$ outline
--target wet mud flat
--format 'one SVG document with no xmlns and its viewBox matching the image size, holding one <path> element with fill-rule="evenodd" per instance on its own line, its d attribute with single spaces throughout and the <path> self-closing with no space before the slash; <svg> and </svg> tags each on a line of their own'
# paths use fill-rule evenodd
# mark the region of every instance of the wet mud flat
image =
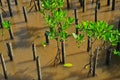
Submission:
<svg viewBox="0 0 120 80">
<path fill-rule="evenodd" d="M 79 49 L 78 47 L 77 49 L 77 44 L 73 38 L 74 37 L 69 37 L 65 44 L 66 54 L 66 63 L 72 63 L 73 65 L 72 67 L 68 68 L 67 68 L 62 65 L 61 64 L 55 67 L 54 68 L 53 63 L 57 50 L 56 41 L 54 40 L 50 40 L 50 44 L 45 47 L 41 46 L 41 42 L 45 41 L 45 37 L 44 34 L 46 30 L 49 30 L 47 25 L 41 13 L 40 12 L 35 10 L 35 6 L 30 12 L 30 9 L 34 3 L 33 2 L 30 7 L 30 1 L 31 0 L 18 0 L 18 5 L 16 6 L 14 2 L 14 0 L 11 0 L 11 7 L 13 12 L 13 16 L 11 18 L 10 16 L 8 8 L 7 3 L 3 1 L 3 9 L 7 12 L 7 16 L 3 14 L 3 19 L 11 21 L 12 25 L 13 35 L 14 33 L 14 38 L 12 41 L 10 38 L 8 30 L 4 30 L 4 40 L 1 34 L 0 37 L 0 51 L 3 55 L 5 62 L 7 71 L 8 79 L 9 80 L 37 80 L 37 72 L 36 61 L 33 61 L 32 43 L 36 43 L 36 52 L 39 57 L 41 68 L 42 80 L 119 80 L 120 78 L 120 62 L 119 64 L 120 57 L 118 56 L 113 55 L 112 58 L 111 65 L 106 67 L 105 62 L 105 53 L 101 53 L 104 55 L 98 57 L 101 58 L 100 63 L 98 63 L 95 77 L 87 77 L 87 75 L 88 69 L 83 69 L 81 72 L 81 70 L 84 66 L 84 65 L 88 63 L 89 59 L 88 53 L 86 49 L 87 49 L 87 37 L 86 37 L 84 42 Z M 94 21 L 94 13 L 95 3 L 91 4 L 90 0 L 87 1 L 89 2 L 86 2 L 86 8 L 84 13 L 82 12 L 82 8 L 80 7 L 79 0 L 69 0 L 70 2 L 70 8 L 71 9 L 67 10 L 66 2 L 63 8 L 64 9 L 68 11 L 67 12 L 68 16 L 74 17 L 74 12 L 73 10 L 76 6 L 77 10 L 77 13 L 79 21 L 79 23 L 83 21 L 84 20 Z M 109 24 L 113 24 L 116 28 L 117 27 L 120 17 L 120 1 L 116 0 L 116 6 L 114 11 L 111 11 L 111 5 L 107 7 L 107 0 L 101 0 L 101 8 L 98 12 L 98 20 L 103 20 L 109 23 Z M 12 44 L 14 59 L 14 61 L 10 61 L 7 52 L 6 42 L 11 42 Z M 28 21 L 27 23 L 25 22 L 22 7 L 25 6 L 28 16 Z M 0 62 L 0 80 L 5 80 L 4 77 L 1 61 Z M 68 31 L 70 33 L 75 32 L 75 25 L 74 23 Z M 94 49 L 97 46 L 101 45 L 101 41 L 97 41 L 94 45 Z M 0 34 L 2 30 L 3 29 L 0 29 Z"/>
</svg>

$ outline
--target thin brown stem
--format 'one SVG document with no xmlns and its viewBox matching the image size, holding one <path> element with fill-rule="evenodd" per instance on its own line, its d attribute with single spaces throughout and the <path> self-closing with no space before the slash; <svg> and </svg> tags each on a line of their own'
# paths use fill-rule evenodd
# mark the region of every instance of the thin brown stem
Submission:
<svg viewBox="0 0 120 80">
<path fill-rule="evenodd" d="M 2 40 L 4 43 L 4 29 L 2 27 Z"/>
<path fill-rule="evenodd" d="M 93 42 L 92 40 L 91 43 L 91 44 L 95 44 L 94 43 L 97 39 L 96 37 Z"/>
<path fill-rule="evenodd" d="M 61 53 L 59 40 L 60 39 L 56 38 L 57 46 L 57 53 L 54 60 L 54 65 L 55 67 L 57 63 L 61 63 L 61 59 L 60 54 Z"/>
</svg>

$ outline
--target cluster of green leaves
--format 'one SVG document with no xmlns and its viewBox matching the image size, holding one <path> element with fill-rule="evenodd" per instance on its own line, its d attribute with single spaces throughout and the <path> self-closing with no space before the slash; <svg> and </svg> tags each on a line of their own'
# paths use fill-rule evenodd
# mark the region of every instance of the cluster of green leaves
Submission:
<svg viewBox="0 0 120 80">
<path fill-rule="evenodd" d="M 64 2 L 64 0 L 41 0 L 42 5 L 41 3 L 43 9 L 48 10 L 56 10 L 54 9 L 59 8 L 63 6 Z"/>
<path fill-rule="evenodd" d="M 114 53 L 115 55 L 119 55 L 120 57 L 120 51 L 114 50 Z"/>
<path fill-rule="evenodd" d="M 83 41 L 84 35 L 82 34 L 76 35 L 78 34 L 72 33 L 73 37 L 74 37 L 78 44 L 78 48 L 80 48 L 80 46 Z"/>
<path fill-rule="evenodd" d="M 11 25 L 12 24 L 8 21 L 6 20 L 4 21 L 3 21 L 2 25 L 4 29 L 5 29 L 9 30 Z M 1 34 L 3 35 L 1 36 L 4 36 L 4 32 L 3 29 Z"/>
<path fill-rule="evenodd" d="M 62 40 L 66 40 L 69 35 L 67 32 L 67 30 L 74 21 L 74 19 L 69 17 L 67 17 L 66 13 L 67 12 L 62 10 L 62 9 L 64 2 L 64 0 L 41 0 L 42 7 L 40 11 L 43 15 L 45 19 L 45 20 L 49 26 L 49 31 L 47 31 L 48 36 L 49 34 L 50 39 Z M 116 46 L 119 41 L 118 39 L 120 36 L 120 34 L 118 30 L 114 30 L 113 27 L 113 25 L 107 25 L 109 24 L 103 21 L 94 22 L 90 21 L 91 22 L 87 21 L 84 21 L 80 24 L 76 25 L 76 27 L 80 32 L 79 36 L 74 33 L 72 34 L 75 39 L 78 43 L 78 47 L 80 47 L 80 45 L 82 42 L 85 35 L 89 36 L 90 38 L 95 40 L 99 40 L 99 39 L 104 41 L 107 42 L 111 43 L 112 46 Z M 118 54 L 117 50 L 115 54 Z"/>
<path fill-rule="evenodd" d="M 71 25 L 74 21 L 74 19 L 70 17 L 67 17 L 67 15 L 66 11 L 65 11 L 61 9 L 63 7 L 64 1 L 65 0 L 51 0 L 53 1 L 49 0 L 41 0 L 42 7 L 40 11 L 43 15 L 45 19 L 45 20 L 49 27 L 49 31 L 47 31 L 47 35 L 48 34 L 50 39 L 65 40 L 69 37 L 69 33 L 68 35 L 67 30 Z"/>
<path fill-rule="evenodd" d="M 94 22 L 90 21 L 84 21 L 82 22 L 81 23 L 81 24 L 76 25 L 76 29 L 77 27 L 79 31 L 83 33 L 84 34 L 75 35 L 75 33 L 73 33 L 74 38 L 78 41 L 81 42 L 83 38 L 83 35 L 87 35 L 88 36 L 92 39 L 97 40 L 102 40 L 106 42 L 111 44 L 112 46 L 116 46 L 119 41 L 120 34 L 118 30 L 114 30 L 113 27 L 113 25 L 107 25 L 109 24 L 103 21 Z M 119 52 L 114 53 L 116 54 Z"/>
<path fill-rule="evenodd" d="M 9 30 L 11 25 L 10 21 L 6 20 L 5 21 L 4 20 L 2 24 L 3 28 L 4 28 Z"/>
</svg>

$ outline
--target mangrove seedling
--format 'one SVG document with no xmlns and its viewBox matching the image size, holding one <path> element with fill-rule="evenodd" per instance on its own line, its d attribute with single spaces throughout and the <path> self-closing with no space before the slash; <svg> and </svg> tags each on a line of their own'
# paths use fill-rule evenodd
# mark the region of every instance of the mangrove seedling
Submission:
<svg viewBox="0 0 120 80">
<path fill-rule="evenodd" d="M 2 26 L 3 24 L 3 28 L 7 29 L 9 31 L 10 37 L 12 40 L 13 38 L 13 34 L 10 21 L 6 20 L 4 22 L 3 20 Z"/>
<path fill-rule="evenodd" d="M 76 28 L 78 28 L 78 30 L 79 30 L 81 34 L 77 35 L 74 33 L 73 34 L 73 35 L 75 39 L 78 43 L 78 48 L 80 44 L 82 39 L 83 39 L 83 35 L 84 37 L 85 35 L 89 37 L 90 37 L 91 41 L 91 48 L 89 53 L 90 59 L 88 65 L 90 65 L 90 67 L 88 75 L 93 71 L 90 70 L 94 70 L 92 68 L 92 63 L 93 55 L 92 46 L 96 40 L 100 40 L 106 43 L 107 44 L 111 45 L 112 46 L 116 46 L 119 41 L 120 34 L 118 30 L 114 30 L 113 27 L 113 25 L 109 25 L 104 21 L 99 21 L 95 22 L 89 21 L 83 21 L 82 23 L 77 25 Z M 115 54 L 119 54 L 117 51 Z"/>
<path fill-rule="evenodd" d="M 41 0 L 41 8 L 40 12 L 43 14 L 43 18 L 44 17 L 46 22 L 49 26 L 49 31 L 47 31 L 47 33 L 50 39 L 55 39 L 57 43 L 57 53 L 54 60 L 54 64 L 61 63 L 61 56 L 60 56 L 61 54 L 60 43 L 64 42 L 62 43 L 66 44 L 64 43 L 67 38 L 68 38 L 70 34 L 67 33 L 67 29 L 69 29 L 71 25 L 74 21 L 74 19 L 70 17 L 68 17 L 66 11 L 62 10 L 63 4 L 64 4 L 64 0 L 51 0 L 53 1 L 49 0 Z M 62 54 L 63 57 L 62 58 L 62 62 L 63 64 L 65 63 L 65 59 L 64 60 L 65 56 L 66 55 Z M 63 50 L 61 51 L 63 52 Z"/>
</svg>

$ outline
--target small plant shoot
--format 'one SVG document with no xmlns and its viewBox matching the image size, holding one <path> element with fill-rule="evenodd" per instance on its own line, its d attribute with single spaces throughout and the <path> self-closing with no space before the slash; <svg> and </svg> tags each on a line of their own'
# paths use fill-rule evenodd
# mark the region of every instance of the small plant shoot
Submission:
<svg viewBox="0 0 120 80">
<path fill-rule="evenodd" d="M 10 29 L 11 23 L 9 21 L 5 20 L 5 22 L 4 20 L 2 24 L 5 29 L 9 30 Z"/>
<path fill-rule="evenodd" d="M 44 47 L 46 47 L 46 42 L 41 42 L 40 44 Z"/>
<path fill-rule="evenodd" d="M 11 23 L 9 22 L 11 21 L 6 20 L 2 22 L 2 26 L 3 26 L 1 34 L 2 36 L 3 42 L 4 40 L 4 29 L 10 30 Z"/>
</svg>

